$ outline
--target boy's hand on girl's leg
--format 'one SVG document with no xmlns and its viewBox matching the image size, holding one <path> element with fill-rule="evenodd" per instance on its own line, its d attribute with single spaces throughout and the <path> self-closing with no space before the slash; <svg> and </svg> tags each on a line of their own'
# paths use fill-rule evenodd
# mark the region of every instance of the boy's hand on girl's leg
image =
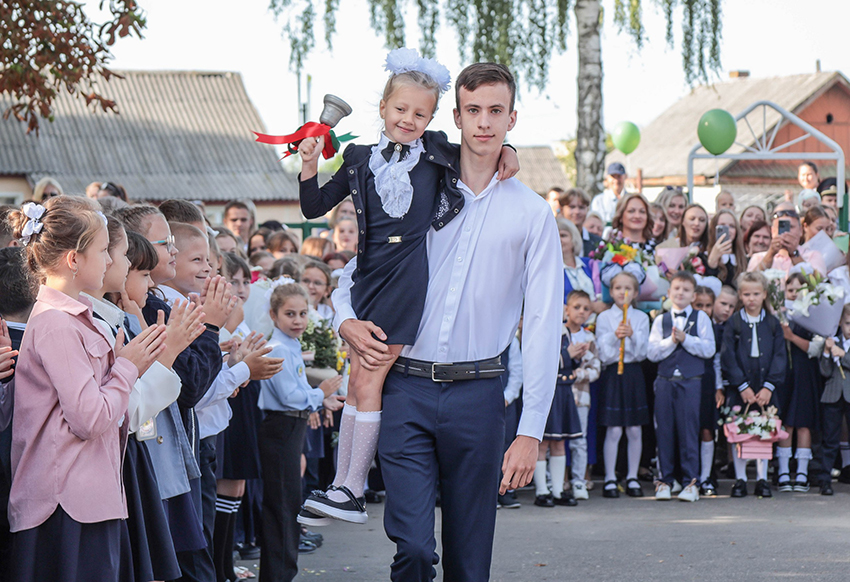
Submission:
<svg viewBox="0 0 850 582">
<path fill-rule="evenodd" d="M 374 371 L 381 367 L 382 363 L 391 361 L 394 357 L 386 344 L 375 337 L 386 340 L 386 335 L 381 328 L 371 322 L 352 319 L 348 319 L 340 325 L 339 334 L 355 352 L 364 368 Z"/>
</svg>

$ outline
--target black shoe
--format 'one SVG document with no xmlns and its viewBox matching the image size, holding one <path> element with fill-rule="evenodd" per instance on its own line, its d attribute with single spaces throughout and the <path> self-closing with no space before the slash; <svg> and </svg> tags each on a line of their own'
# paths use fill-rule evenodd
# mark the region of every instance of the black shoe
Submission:
<svg viewBox="0 0 850 582">
<path fill-rule="evenodd" d="M 317 550 L 317 546 L 311 542 L 307 540 L 302 537 L 299 544 L 298 550 L 299 554 L 305 554 L 314 552 Z"/>
<path fill-rule="evenodd" d="M 831 482 L 822 482 L 820 486 L 820 494 L 826 496 L 832 496 L 834 493 Z"/>
<path fill-rule="evenodd" d="M 361 498 L 355 498 L 354 494 L 346 487 L 345 486 L 332 489 L 343 492 L 348 498 L 345 502 L 337 502 L 330 499 L 327 494 L 321 491 L 314 491 L 304 503 L 304 508 L 314 513 L 335 519 L 352 523 L 363 524 L 367 522 L 368 518 L 365 507 Z"/>
<path fill-rule="evenodd" d="M 747 484 L 743 479 L 738 479 L 733 486 L 731 490 L 731 498 L 742 498 L 747 496 Z"/>
<path fill-rule="evenodd" d="M 253 544 L 244 544 L 240 545 L 237 545 L 237 550 L 241 559 L 246 561 L 251 560 L 257 560 L 260 556 L 260 548 Z"/>
<path fill-rule="evenodd" d="M 626 483 L 626 491 L 628 496 L 632 497 L 639 498 L 644 496 L 641 486 L 637 479 L 628 479 Z"/>
<path fill-rule="evenodd" d="M 383 499 L 376 491 L 369 489 L 364 491 L 364 496 L 366 503 L 373 504 L 378 504 L 382 503 Z"/>
<path fill-rule="evenodd" d="M 553 501 L 555 505 L 561 506 L 574 507 L 578 505 L 577 501 L 572 495 L 565 492 L 562 492 L 561 498 L 554 498 Z"/>
<path fill-rule="evenodd" d="M 700 496 L 707 497 L 716 497 L 717 493 L 715 485 L 709 480 L 705 480 L 700 486 Z"/>
<path fill-rule="evenodd" d="M 321 515 L 302 507 L 297 517 L 297 523 L 307 526 L 316 527 L 326 526 L 333 522 L 331 518 Z"/>
<path fill-rule="evenodd" d="M 845 466 L 841 471 L 840 475 L 837 479 L 838 482 L 846 484 L 850 484 L 850 466 Z"/>
<path fill-rule="evenodd" d="M 513 508 L 517 508 L 522 507 L 516 495 L 515 491 L 509 490 L 503 495 L 498 495 L 498 501 L 497 508 L 504 508 L 508 509 Z"/>
<path fill-rule="evenodd" d="M 798 475 L 796 479 L 793 484 L 793 492 L 808 492 L 810 489 L 807 476 L 805 475 Z"/>
<path fill-rule="evenodd" d="M 772 498 L 772 493 L 770 487 L 766 480 L 761 479 L 756 482 L 754 494 L 758 497 L 763 498 Z"/>
<path fill-rule="evenodd" d="M 554 500 L 551 494 L 541 495 L 535 497 L 534 505 L 540 507 L 545 507 L 549 508 L 554 507 Z"/>
<path fill-rule="evenodd" d="M 318 547 L 321 547 L 323 542 L 323 538 L 322 534 L 313 532 L 309 530 L 305 527 L 301 527 L 301 538 L 311 542 Z"/>
<path fill-rule="evenodd" d="M 616 481 L 606 481 L 603 486 L 603 497 L 608 498 L 619 498 L 619 494 L 618 485 Z M 611 484 L 615 485 L 612 489 L 607 486 Z"/>
</svg>

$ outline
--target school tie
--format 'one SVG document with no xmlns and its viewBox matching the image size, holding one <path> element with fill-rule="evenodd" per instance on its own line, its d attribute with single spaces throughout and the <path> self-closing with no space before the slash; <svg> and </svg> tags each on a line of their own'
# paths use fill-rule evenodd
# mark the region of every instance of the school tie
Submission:
<svg viewBox="0 0 850 582">
<path fill-rule="evenodd" d="M 751 318 L 747 313 L 747 321 L 750 326 L 752 330 L 752 343 L 750 356 L 753 358 L 758 358 L 760 354 L 759 349 L 758 342 L 757 325 L 760 317 Z"/>
<path fill-rule="evenodd" d="M 389 163 L 393 153 L 397 151 L 399 152 L 399 157 L 398 161 L 403 160 L 408 154 L 410 150 L 410 145 L 397 143 L 393 142 L 389 142 L 387 146 L 381 151 L 381 153 L 385 160 Z"/>
</svg>

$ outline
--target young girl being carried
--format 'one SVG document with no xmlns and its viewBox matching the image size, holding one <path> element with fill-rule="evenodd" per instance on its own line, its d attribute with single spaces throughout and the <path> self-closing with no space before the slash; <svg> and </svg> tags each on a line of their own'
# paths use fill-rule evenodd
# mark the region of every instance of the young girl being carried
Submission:
<svg viewBox="0 0 850 582">
<path fill-rule="evenodd" d="M 604 448 L 605 480 L 603 496 L 609 498 L 619 498 L 616 470 L 618 448 L 624 429 L 628 440 L 628 470 L 625 490 L 631 497 L 642 497 L 643 493 L 637 478 L 642 449 L 642 426 L 651 423 L 651 414 L 648 404 L 644 377 L 640 363 L 646 359 L 650 327 L 648 316 L 629 305 L 639 292 L 639 283 L 633 274 L 623 271 L 611 280 L 610 293 L 615 305 L 597 317 L 596 334 L 599 356 L 603 368 L 601 380 L 602 384 L 598 417 L 599 425 L 607 427 Z M 618 374 L 621 342 L 625 338 L 623 354 L 624 374 Z"/>
<path fill-rule="evenodd" d="M 355 205 L 358 240 L 351 304 L 358 319 L 373 322 L 376 336 L 387 343 L 392 357 L 373 370 L 363 366 L 359 358 L 352 358 L 349 392 L 340 427 L 337 475 L 327 493 L 319 492 L 307 499 L 299 521 L 317 526 L 322 515 L 356 523 L 366 522 L 366 512 L 361 500 L 367 473 L 377 448 L 381 410 L 381 392 L 384 379 L 403 346 L 414 344 L 424 306 L 428 280 L 426 236 L 430 228 L 440 229 L 462 210 L 463 196 L 458 188 L 459 175 L 454 152 L 443 133 L 425 132 L 436 111 L 440 95 L 450 87 L 448 70 L 432 59 L 422 59 L 414 49 L 397 49 L 388 55 L 386 68 L 391 72 L 379 107 L 384 126 L 378 145 L 347 147 L 343 156 L 343 166 L 321 189 L 316 178 L 318 159 L 325 141 L 304 140 L 299 147 L 302 160 L 300 195 L 302 211 L 307 218 L 320 217 L 350 195 Z M 514 150 L 504 148 L 499 177 L 511 177 L 517 168 Z M 512 170 L 503 169 L 508 162 Z"/>
<path fill-rule="evenodd" d="M 93 201 L 81 197 L 63 196 L 50 199 L 44 206 L 30 203 L 9 215 L 16 236 L 26 245 L 29 268 L 43 280 L 22 342 L 16 374 L 12 458 L 12 485 L 8 513 L 13 533 L 13 578 L 17 580 L 55 580 L 69 578 L 97 581 L 117 580 L 133 566 L 127 541 L 127 506 L 122 485 L 121 467 L 129 424 L 126 414 L 133 385 L 165 349 L 165 325 L 152 325 L 125 346 L 123 329 L 118 331 L 114 349 L 113 338 L 94 322 L 90 302 L 80 295 L 84 289 L 100 289 L 111 261 L 106 220 Z"/>
<path fill-rule="evenodd" d="M 739 277 L 738 292 L 743 308 L 732 315 L 724 328 L 721 350 L 721 360 L 724 382 L 727 386 L 726 404 L 731 407 L 735 406 L 756 405 L 762 408 L 779 405 L 777 391 L 785 380 L 787 357 L 782 327 L 779 320 L 768 311 L 768 281 L 761 272 L 746 272 Z M 745 497 L 747 493 L 746 460 L 734 455 L 736 481 L 731 492 L 731 497 Z M 771 491 L 767 481 L 767 461 L 760 458 L 757 462 L 757 481 L 754 493 L 760 497 L 772 497 Z"/>
</svg>

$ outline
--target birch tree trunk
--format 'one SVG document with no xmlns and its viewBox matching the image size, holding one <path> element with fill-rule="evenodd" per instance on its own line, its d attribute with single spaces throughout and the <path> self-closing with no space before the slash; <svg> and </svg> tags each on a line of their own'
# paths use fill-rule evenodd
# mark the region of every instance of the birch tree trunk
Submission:
<svg viewBox="0 0 850 582">
<path fill-rule="evenodd" d="M 591 197 L 603 191 L 605 147 L 605 138 L 602 115 L 602 68 L 600 30 L 600 0 L 576 0 L 575 11 L 577 24 L 579 65 L 578 70 L 577 115 L 577 142 L 575 151 L 576 169 L 576 185 L 586 191 Z"/>
</svg>

